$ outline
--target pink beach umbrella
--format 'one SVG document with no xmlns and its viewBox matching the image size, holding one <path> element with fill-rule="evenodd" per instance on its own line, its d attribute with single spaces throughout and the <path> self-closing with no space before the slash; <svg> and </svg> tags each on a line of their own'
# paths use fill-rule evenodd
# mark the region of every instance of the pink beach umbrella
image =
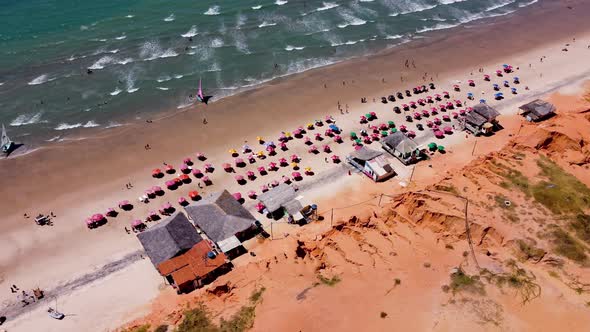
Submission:
<svg viewBox="0 0 590 332">
<path fill-rule="evenodd" d="M 170 174 L 174 173 L 174 170 L 175 172 L 174 166 L 173 166 L 169 164 L 170 165 L 166 165 L 165 169 L 166 173 Z"/>
<path fill-rule="evenodd" d="M 271 182 L 271 186 L 273 187 L 277 187 L 279 185 L 279 181 L 275 180 Z"/>
<path fill-rule="evenodd" d="M 443 138 L 444 136 L 443 132 L 439 130 L 438 130 L 434 132 L 435 136 L 435 137 L 439 138 Z"/>
<path fill-rule="evenodd" d="M 301 179 L 301 177 L 302 177 L 300 172 L 294 172 L 293 171 L 292 176 L 295 180 Z"/>
<path fill-rule="evenodd" d="M 205 155 L 203 153 L 199 152 L 198 152 L 195 154 L 197 159 L 202 161 L 206 159 Z"/>
<path fill-rule="evenodd" d="M 244 181 L 244 177 L 241 175 L 235 175 L 234 178 L 237 182 L 241 182 Z"/>
<path fill-rule="evenodd" d="M 443 128 L 444 133 L 450 134 L 451 132 L 452 134 L 453 129 L 451 128 L 453 127 L 447 126 Z"/>
<path fill-rule="evenodd" d="M 286 166 L 288 164 L 286 158 L 283 157 L 278 160 L 280 165 L 282 166 Z"/>
<path fill-rule="evenodd" d="M 282 176 L 282 180 L 284 183 L 288 183 L 287 184 L 291 182 L 291 179 L 290 178 L 286 176 Z"/>
<path fill-rule="evenodd" d="M 242 199 L 242 194 L 238 192 L 234 193 L 232 195 L 234 198 L 235 199 L 238 201 Z"/>
<path fill-rule="evenodd" d="M 328 137 L 330 137 L 334 135 L 334 132 L 330 129 L 326 129 L 324 135 Z"/>
<path fill-rule="evenodd" d="M 486 74 L 483 75 L 485 81 L 490 81 L 490 75 Z"/>
<path fill-rule="evenodd" d="M 335 135 L 337 136 L 334 136 L 333 140 L 335 141 L 333 142 L 340 143 L 343 141 L 341 136 L 340 135 Z"/>
<path fill-rule="evenodd" d="M 264 204 L 263 204 L 260 202 L 256 204 L 256 210 L 260 213 L 262 213 L 265 208 Z"/>
<path fill-rule="evenodd" d="M 142 220 L 137 219 L 135 220 L 131 223 L 131 225 L 134 229 L 135 228 L 140 226 L 144 224 Z"/>
<path fill-rule="evenodd" d="M 384 123 L 381 123 L 379 126 L 379 130 L 386 130 L 388 129 L 388 125 Z"/>
<path fill-rule="evenodd" d="M 180 167 L 181 172 L 185 173 L 189 171 L 188 165 L 184 164 Z"/>
<path fill-rule="evenodd" d="M 272 146 L 270 145 L 266 147 L 266 151 L 269 152 L 274 152 L 275 150 L 276 149 Z"/>
<path fill-rule="evenodd" d="M 130 205 L 130 202 L 127 200 L 122 200 L 124 201 L 120 201 L 118 204 L 119 208 L 122 208 Z"/>
<path fill-rule="evenodd" d="M 313 153 L 317 151 L 317 147 L 314 145 L 313 145 L 309 148 L 308 152 Z"/>
<path fill-rule="evenodd" d="M 426 121 L 428 122 L 426 123 L 428 127 L 432 127 L 433 126 L 433 122 L 429 120 L 430 121 Z"/>
<path fill-rule="evenodd" d="M 340 157 L 337 155 L 332 155 L 331 158 L 333 162 L 337 162 L 340 161 Z"/>
<path fill-rule="evenodd" d="M 183 162 L 185 164 L 189 165 L 193 164 L 193 162 L 191 158 L 189 157 L 188 157 L 184 159 Z"/>
<path fill-rule="evenodd" d="M 315 136 L 315 140 L 321 140 L 322 139 L 321 134 L 322 133 L 316 133 Z"/>
<path fill-rule="evenodd" d="M 443 121 L 448 121 L 446 122 L 450 121 L 450 116 L 446 114 L 442 116 Z"/>
<path fill-rule="evenodd" d="M 287 146 L 285 142 L 281 142 L 279 145 L 279 147 L 282 148 L 280 149 L 284 151 L 287 150 Z"/>
<path fill-rule="evenodd" d="M 150 189 L 155 193 L 158 193 L 163 191 L 161 187 L 159 186 L 154 186 Z"/>
<path fill-rule="evenodd" d="M 251 190 L 247 192 L 248 197 L 252 199 L 255 199 L 257 196 L 256 192 L 253 190 Z"/>
<path fill-rule="evenodd" d="M 452 112 L 452 116 L 453 118 L 457 118 L 458 117 L 458 113 L 456 112 Z"/>
<path fill-rule="evenodd" d="M 448 109 L 452 109 L 454 106 L 452 102 L 447 102 L 446 104 L 446 108 Z"/>
<path fill-rule="evenodd" d="M 428 103 L 431 103 L 433 98 L 432 96 L 427 96 L 426 99 Z"/>
<path fill-rule="evenodd" d="M 409 111 L 409 106 L 408 105 L 404 103 L 403 105 L 402 103 L 402 108 L 407 111 L 408 109 Z"/>
<path fill-rule="evenodd" d="M 200 179 L 204 182 L 202 183 L 208 184 L 212 183 L 211 182 L 210 178 L 208 176 L 204 176 Z"/>
<path fill-rule="evenodd" d="M 420 100 L 419 98 L 417 102 L 419 102 L 417 103 L 423 106 L 425 104 L 425 100 L 423 98 L 420 98 Z"/>
<path fill-rule="evenodd" d="M 427 111 L 429 110 L 422 110 L 422 115 L 424 116 L 428 116 L 431 114 Z"/>
<path fill-rule="evenodd" d="M 204 165 L 204 167 L 206 172 L 211 172 L 213 171 L 213 167 L 212 164 L 208 164 L 210 163 Z"/>
<path fill-rule="evenodd" d="M 461 115 L 465 115 L 466 114 L 466 110 L 462 109 L 460 110 L 459 111 L 460 116 Z"/>
<path fill-rule="evenodd" d="M 199 169 L 194 169 L 193 168 L 192 173 L 195 177 L 199 177 L 202 176 L 202 171 Z"/>
<path fill-rule="evenodd" d="M 268 166 L 268 170 L 276 170 L 277 168 L 277 164 L 273 162 L 270 162 Z"/>
<path fill-rule="evenodd" d="M 436 95 L 435 93 L 435 98 L 436 100 L 440 100 L 442 96 L 441 95 L 437 93 Z"/>
<path fill-rule="evenodd" d="M 364 137 L 363 141 L 365 144 L 369 144 L 372 143 L 372 140 L 370 136 L 365 136 L 367 137 Z"/>
<path fill-rule="evenodd" d="M 416 102 L 414 101 L 410 101 L 409 103 L 410 107 L 416 107 Z"/>
<path fill-rule="evenodd" d="M 363 124 L 367 122 L 367 118 L 364 116 L 360 116 L 360 118 L 359 123 Z"/>
<path fill-rule="evenodd" d="M 254 179 L 255 177 L 255 173 L 252 171 L 247 171 L 246 176 L 250 179 Z"/>
<path fill-rule="evenodd" d="M 229 172 L 232 169 L 231 164 L 227 163 L 223 163 L 222 166 L 223 169 Z"/>
<path fill-rule="evenodd" d="M 375 133 L 379 131 L 378 127 L 375 125 L 371 125 L 369 128 Z"/>
<path fill-rule="evenodd" d="M 266 171 L 265 167 L 263 166 L 259 166 L 257 169 L 257 170 L 260 174 L 264 174 Z"/>
<path fill-rule="evenodd" d="M 187 200 L 183 197 L 179 197 L 178 199 L 178 203 L 182 206 L 186 205 L 188 204 Z"/>
<path fill-rule="evenodd" d="M 91 220 L 94 222 L 99 222 L 105 219 L 105 218 L 102 214 L 98 213 L 93 215 L 92 214 Z"/>
<path fill-rule="evenodd" d="M 416 135 L 417 134 L 413 131 L 409 131 L 407 134 L 408 137 L 415 137 Z"/>
<path fill-rule="evenodd" d="M 404 132 L 407 131 L 407 127 L 404 125 L 402 125 L 399 127 L 400 131 Z"/>
<path fill-rule="evenodd" d="M 446 109 L 446 105 L 444 104 L 440 104 L 439 107 L 440 110 L 443 111 Z"/>
<path fill-rule="evenodd" d="M 300 160 L 299 156 L 295 154 L 294 153 L 291 157 L 291 161 L 294 162 L 299 162 Z"/>
<path fill-rule="evenodd" d="M 372 136 L 371 137 L 372 141 L 379 141 L 380 137 L 379 133 L 374 133 L 370 135 Z M 328 150 L 327 152 L 329 152 Z"/>
<path fill-rule="evenodd" d="M 154 211 L 150 211 L 148 214 L 149 217 L 153 219 L 153 218 L 157 216 L 157 213 Z"/>
<path fill-rule="evenodd" d="M 376 112 L 371 112 L 369 113 L 374 120 L 377 116 L 376 113 Z"/>
<path fill-rule="evenodd" d="M 475 85 L 475 84 L 474 80 L 468 80 L 468 82 L 469 86 L 474 87 Z"/>
<path fill-rule="evenodd" d="M 261 188 L 261 190 L 263 193 L 268 191 L 269 189 L 267 185 L 262 185 Z"/>
<path fill-rule="evenodd" d="M 107 216 L 112 217 L 116 216 L 117 213 L 116 212 L 113 208 L 108 208 L 106 214 Z"/>
<path fill-rule="evenodd" d="M 331 152 L 331 149 L 329 145 L 323 145 L 323 151 L 327 153 Z"/>
<path fill-rule="evenodd" d="M 456 91 L 460 91 L 460 86 L 458 84 L 454 84 L 453 87 L 454 90 Z"/>
<path fill-rule="evenodd" d="M 309 136 L 305 136 L 304 139 L 304 143 L 307 144 L 311 144 L 311 138 Z"/>
<path fill-rule="evenodd" d="M 438 118 L 434 118 L 434 123 L 438 125 L 442 124 L 441 123 L 441 120 Z"/>
<path fill-rule="evenodd" d="M 497 77 L 498 76 L 500 77 L 503 76 L 503 72 L 500 70 L 496 70 Z"/>
<path fill-rule="evenodd" d="M 244 160 L 241 158 L 236 158 L 235 157 L 234 162 L 236 166 L 244 164 Z"/>
<path fill-rule="evenodd" d="M 445 98 L 449 98 L 450 96 L 449 92 L 445 91 L 443 93 L 443 97 Z"/>
<path fill-rule="evenodd" d="M 177 187 L 175 186 L 177 185 L 176 182 L 174 180 L 169 180 L 165 182 L 166 187 L 171 188 Z"/>
<path fill-rule="evenodd" d="M 434 115 L 438 113 L 438 109 L 436 107 L 432 107 L 431 110 L 431 114 Z"/>
<path fill-rule="evenodd" d="M 325 117 L 325 121 L 326 123 L 330 123 L 333 122 L 333 117 L 330 115 L 326 115 Z"/>
</svg>

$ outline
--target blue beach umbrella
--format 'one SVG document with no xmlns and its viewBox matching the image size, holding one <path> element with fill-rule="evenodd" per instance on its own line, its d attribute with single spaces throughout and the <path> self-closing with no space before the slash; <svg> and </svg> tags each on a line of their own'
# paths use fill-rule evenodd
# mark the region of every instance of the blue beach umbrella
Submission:
<svg viewBox="0 0 590 332">
<path fill-rule="evenodd" d="M 511 88 L 512 93 L 515 94 L 517 93 L 517 89 L 515 88 Z"/>
<path fill-rule="evenodd" d="M 479 102 L 482 103 L 486 103 L 486 100 L 484 99 L 480 99 Z"/>
</svg>

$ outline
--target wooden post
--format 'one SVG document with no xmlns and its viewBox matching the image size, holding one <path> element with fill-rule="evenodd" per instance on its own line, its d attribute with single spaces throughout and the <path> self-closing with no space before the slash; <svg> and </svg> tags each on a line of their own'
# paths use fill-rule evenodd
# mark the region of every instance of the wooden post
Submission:
<svg viewBox="0 0 590 332">
<path fill-rule="evenodd" d="M 381 202 L 383 195 L 382 193 L 379 198 L 378 204 L 379 208 L 381 206 Z"/>
<path fill-rule="evenodd" d="M 271 223 L 270 227 L 271 225 L 271 240 L 274 240 L 273 225 L 272 219 L 270 223 Z"/>
<path fill-rule="evenodd" d="M 414 167 L 413 166 L 409 182 L 408 184 L 412 181 L 415 169 L 417 167 L 415 164 Z"/>
<path fill-rule="evenodd" d="M 331 228 L 333 225 L 333 217 L 334 213 L 333 215 L 334 210 L 332 207 L 331 212 Z"/>
<path fill-rule="evenodd" d="M 472 157 L 474 154 L 475 149 L 477 142 L 477 138 L 474 143 L 474 145 L 472 151 Z"/>
</svg>

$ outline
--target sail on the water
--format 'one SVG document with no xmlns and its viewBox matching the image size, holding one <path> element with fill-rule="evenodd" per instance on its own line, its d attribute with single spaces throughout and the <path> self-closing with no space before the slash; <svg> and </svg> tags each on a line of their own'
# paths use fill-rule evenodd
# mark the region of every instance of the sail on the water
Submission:
<svg viewBox="0 0 590 332">
<path fill-rule="evenodd" d="M 204 102 L 204 98 L 203 94 L 202 89 L 201 79 L 199 79 L 199 87 L 197 95 L 197 99 L 198 98 L 200 102 Z"/>
<path fill-rule="evenodd" d="M 11 150 L 13 143 L 8 136 L 6 132 L 6 130 L 4 124 L 2 124 L 2 134 L 0 140 L 0 145 L 3 153 L 7 153 Z"/>
</svg>

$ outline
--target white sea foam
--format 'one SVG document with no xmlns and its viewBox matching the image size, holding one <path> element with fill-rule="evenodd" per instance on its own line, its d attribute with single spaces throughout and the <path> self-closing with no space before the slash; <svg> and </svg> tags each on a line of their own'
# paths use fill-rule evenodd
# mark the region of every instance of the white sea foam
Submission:
<svg viewBox="0 0 590 332">
<path fill-rule="evenodd" d="M 440 5 L 441 4 L 432 4 L 434 5 L 415 3 L 408 3 L 408 5 L 407 9 L 404 9 L 398 12 L 389 14 L 389 16 L 395 17 L 396 16 L 403 15 L 420 12 L 428 10 L 433 9 Z"/>
<path fill-rule="evenodd" d="M 538 0 L 533 0 L 527 3 L 522 3 L 518 5 L 520 9 L 521 8 L 526 7 L 533 4 L 538 2 Z"/>
<path fill-rule="evenodd" d="M 10 123 L 10 126 L 18 127 L 21 126 L 39 123 L 42 122 L 41 119 L 43 112 L 38 112 L 34 114 L 22 114 L 20 115 Z"/>
<path fill-rule="evenodd" d="M 181 37 L 188 38 L 193 37 L 197 35 L 198 34 L 196 25 L 194 25 L 185 33 L 180 35 L 183 36 Z"/>
<path fill-rule="evenodd" d="M 98 39 L 98 41 L 102 42 L 106 42 L 108 40 L 106 39 Z"/>
<path fill-rule="evenodd" d="M 261 28 L 273 26 L 277 25 L 277 23 L 272 22 L 268 22 L 264 21 L 257 27 Z"/>
<path fill-rule="evenodd" d="M 286 52 L 287 51 L 302 50 L 306 48 L 302 46 L 303 47 L 298 47 L 290 45 L 287 45 L 285 48 Z"/>
<path fill-rule="evenodd" d="M 106 129 L 111 128 L 122 126 L 123 124 L 118 123 L 116 122 L 112 122 L 112 121 L 106 126 L 105 127 Z"/>
<path fill-rule="evenodd" d="M 179 54 L 172 50 L 173 49 L 169 49 L 167 50 L 159 56 L 159 58 L 163 58 L 174 57 L 178 56 Z"/>
<path fill-rule="evenodd" d="M 57 78 L 51 78 L 47 75 L 49 74 L 44 74 L 35 78 L 29 82 L 28 81 L 28 85 L 37 85 L 52 81 L 56 79 Z"/>
<path fill-rule="evenodd" d="M 404 37 L 401 35 L 388 35 L 384 38 L 390 40 L 394 39 L 398 39 Z"/>
<path fill-rule="evenodd" d="M 126 18 L 132 18 L 135 16 L 133 15 L 127 15 Z"/>
<path fill-rule="evenodd" d="M 219 15 L 220 13 L 220 6 L 217 5 L 209 7 L 207 11 L 202 14 L 206 15 Z"/>
<path fill-rule="evenodd" d="M 322 2 L 323 6 L 316 9 L 316 11 L 323 11 L 338 7 L 340 6 L 339 4 L 327 2 Z"/>
<path fill-rule="evenodd" d="M 459 24 L 439 23 L 432 27 L 425 27 L 416 30 L 416 33 L 422 33 L 430 31 L 434 31 L 439 30 L 452 28 L 461 25 Z"/>
<path fill-rule="evenodd" d="M 374 0 L 358 0 L 361 2 L 368 2 L 366 3 L 370 2 L 374 2 Z"/>
<path fill-rule="evenodd" d="M 341 24 L 338 25 L 339 28 L 345 28 L 352 25 L 352 26 L 356 26 L 363 25 L 367 23 L 367 21 L 361 19 L 350 14 L 346 12 L 341 12 L 340 14 L 345 21 L 345 23 Z"/>
<path fill-rule="evenodd" d="M 262 5 L 259 5 L 251 7 L 253 10 L 258 10 L 262 8 Z"/>
<path fill-rule="evenodd" d="M 112 96 L 115 96 L 121 93 L 122 91 L 121 89 L 117 88 L 114 91 L 110 92 L 111 97 Z"/>
<path fill-rule="evenodd" d="M 133 58 L 125 58 L 125 59 L 118 61 L 117 60 L 117 64 L 124 65 L 128 63 L 133 62 Z"/>
<path fill-rule="evenodd" d="M 161 77 L 157 79 L 157 82 L 160 83 L 168 81 L 172 79 L 172 77 L 166 75 L 166 76 Z"/>
<path fill-rule="evenodd" d="M 216 62 L 214 62 L 209 69 L 205 70 L 208 72 L 216 72 L 221 71 L 221 69 L 218 63 Z"/>
<path fill-rule="evenodd" d="M 46 140 L 46 142 L 53 142 L 58 140 L 62 137 L 60 136 L 56 136 L 52 138 Z"/>
<path fill-rule="evenodd" d="M 438 0 L 439 3 L 444 5 L 455 4 L 453 3 L 458 3 L 463 2 L 468 0 Z"/>
<path fill-rule="evenodd" d="M 505 0 L 501 1 L 492 5 L 492 6 L 487 7 L 484 11 L 493 11 L 497 9 L 499 9 L 514 3 L 516 1 L 514 0 Z"/>
<path fill-rule="evenodd" d="M 81 127 L 87 128 L 91 128 L 100 126 L 99 124 L 91 120 L 92 121 L 89 121 L 85 124 Z"/>
<path fill-rule="evenodd" d="M 135 92 L 139 90 L 139 88 L 131 88 L 127 90 L 128 94 L 129 92 L 130 94 Z"/>
<path fill-rule="evenodd" d="M 174 14 L 170 14 L 169 16 L 163 19 L 166 22 L 171 22 L 175 20 L 175 16 Z"/>
<path fill-rule="evenodd" d="M 61 131 L 62 130 L 67 130 L 82 127 L 82 124 L 80 123 L 72 124 L 62 123 L 53 129 Z"/>
<path fill-rule="evenodd" d="M 288 3 L 288 1 L 284 0 L 276 0 L 275 3 L 276 5 L 280 6 L 284 5 Z"/>
<path fill-rule="evenodd" d="M 246 42 L 246 38 L 244 34 L 238 31 L 237 30 L 234 34 L 235 45 L 237 49 L 241 52 L 245 54 L 250 54 L 250 51 Z"/>
<path fill-rule="evenodd" d="M 165 91 L 169 90 L 169 88 L 167 87 L 156 87 L 157 89 Z"/>
<path fill-rule="evenodd" d="M 5 83 L 4 82 L 0 82 L 0 86 L 4 85 Z"/>
<path fill-rule="evenodd" d="M 210 47 L 215 48 L 223 47 L 224 45 L 224 43 L 222 39 L 217 37 L 217 38 L 212 39 L 210 43 Z"/>
<path fill-rule="evenodd" d="M 124 35 L 122 35 L 120 36 L 113 38 L 117 40 L 122 40 L 126 38 L 128 36 Z"/>
<path fill-rule="evenodd" d="M 119 52 L 119 49 L 113 49 L 115 50 L 111 50 L 107 51 L 108 53 L 115 54 Z"/>
<path fill-rule="evenodd" d="M 180 79 L 184 77 L 185 76 L 181 74 L 178 74 L 174 75 L 175 80 L 176 79 Z"/>
<path fill-rule="evenodd" d="M 102 57 L 93 64 L 92 66 L 88 67 L 88 69 L 95 70 L 103 69 L 106 65 L 111 64 L 116 62 L 116 59 L 110 56 L 105 56 L 103 57 Z"/>
</svg>

